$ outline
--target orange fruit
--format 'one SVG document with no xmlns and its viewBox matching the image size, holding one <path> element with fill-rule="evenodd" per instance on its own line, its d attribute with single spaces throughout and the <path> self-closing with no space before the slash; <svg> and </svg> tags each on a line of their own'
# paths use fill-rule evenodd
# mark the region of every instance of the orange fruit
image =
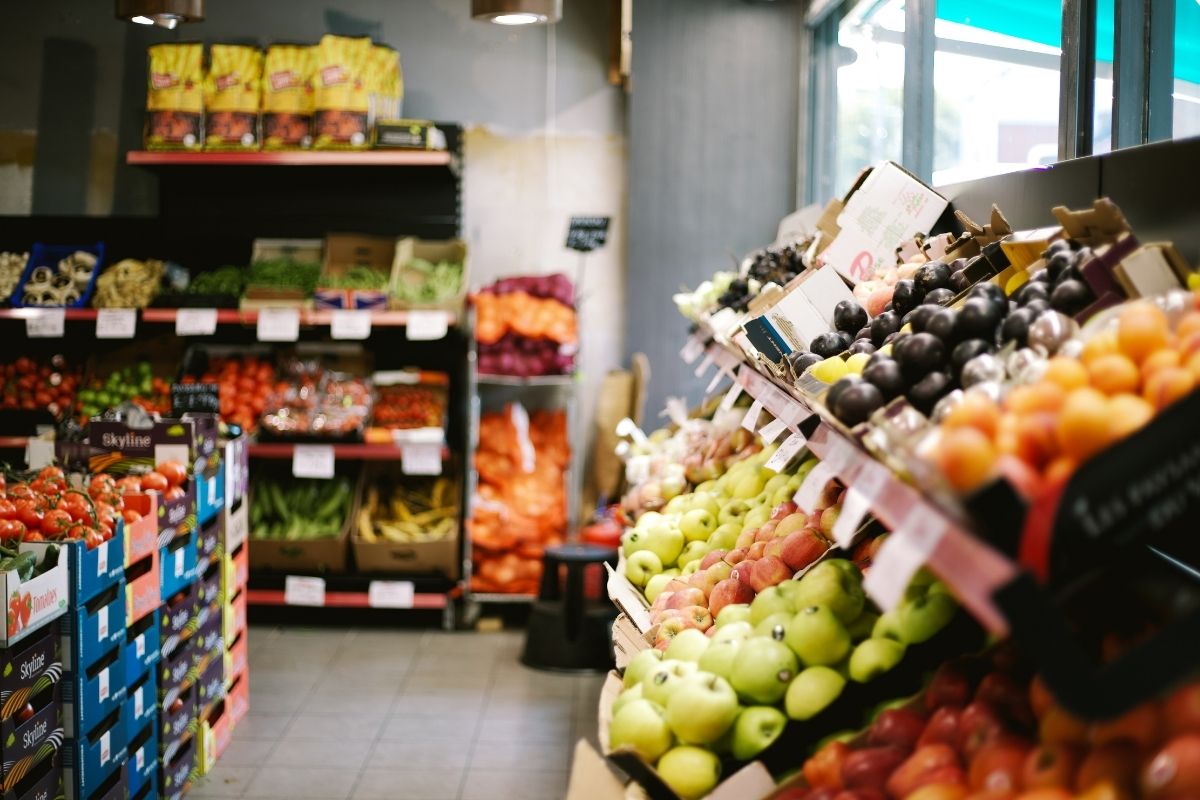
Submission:
<svg viewBox="0 0 1200 800">
<path fill-rule="evenodd" d="M 1155 407 L 1142 397 L 1132 394 L 1119 394 L 1110 398 L 1109 407 L 1113 424 L 1118 437 L 1127 436 L 1143 426 L 1155 416 Z"/>
<path fill-rule="evenodd" d="M 1143 382 L 1152 374 L 1163 368 L 1181 365 L 1181 353 L 1173 349 L 1162 349 L 1152 353 L 1143 360 L 1140 371 Z"/>
<path fill-rule="evenodd" d="M 1170 336 L 1168 321 L 1164 313 L 1150 302 L 1143 301 L 1130 304 L 1121 313 L 1118 320 L 1117 332 L 1118 346 L 1122 353 L 1139 363 L 1152 352 L 1166 347 Z"/>
<path fill-rule="evenodd" d="M 1074 472 L 1078 465 L 1078 462 L 1068 456 L 1060 456 L 1047 465 L 1043 473 L 1044 480 L 1049 484 L 1053 484 L 1063 479 L 1068 477 Z"/>
<path fill-rule="evenodd" d="M 982 485 L 991 476 L 997 455 L 991 440 L 975 427 L 959 427 L 943 431 L 936 453 L 937 464 L 951 485 L 960 492 L 968 492 Z"/>
<path fill-rule="evenodd" d="M 983 433 L 990 439 L 995 438 L 999 427 L 1000 411 L 995 402 L 985 395 L 977 392 L 968 392 L 963 397 L 962 401 L 950 411 L 942 423 L 943 428 L 972 427 Z"/>
<path fill-rule="evenodd" d="M 1104 448 L 1113 441 L 1115 433 L 1109 416 L 1110 412 L 1107 397 L 1094 388 L 1087 387 L 1077 389 L 1069 394 L 1060 412 L 1056 425 L 1056 435 L 1060 446 L 1065 454 L 1079 461 L 1084 460 Z"/>
<path fill-rule="evenodd" d="M 1084 345 L 1080 358 L 1086 365 L 1099 356 L 1106 355 L 1119 352 L 1116 331 L 1108 330 L 1097 334 L 1087 341 Z"/>
<path fill-rule="evenodd" d="M 1088 385 L 1089 379 L 1087 370 L 1081 362 L 1073 358 L 1061 357 L 1053 357 L 1047 362 L 1046 369 L 1042 380 L 1053 382 L 1068 391 Z"/>
<path fill-rule="evenodd" d="M 1134 362 L 1122 354 L 1115 353 L 1097 357 L 1086 367 L 1092 386 L 1109 395 L 1138 391 L 1140 380 L 1139 369 Z"/>
<path fill-rule="evenodd" d="M 1053 460 L 1059 454 L 1060 448 L 1056 433 L 1056 414 L 1042 411 L 1018 416 L 1015 435 L 1016 439 L 1016 448 L 1014 453 L 1032 466 L 1039 468 Z"/>
<path fill-rule="evenodd" d="M 1066 393 L 1058 384 L 1042 380 L 1033 384 L 1015 387 L 1008 395 L 1005 400 L 1005 409 L 1017 413 L 1029 413 L 1039 411 L 1058 411 L 1065 399 Z"/>
<path fill-rule="evenodd" d="M 1192 373 L 1189 369 L 1181 367 L 1167 367 L 1156 372 L 1149 377 L 1142 390 L 1142 396 L 1156 408 L 1161 409 L 1189 393 L 1193 388 L 1195 381 Z"/>
</svg>

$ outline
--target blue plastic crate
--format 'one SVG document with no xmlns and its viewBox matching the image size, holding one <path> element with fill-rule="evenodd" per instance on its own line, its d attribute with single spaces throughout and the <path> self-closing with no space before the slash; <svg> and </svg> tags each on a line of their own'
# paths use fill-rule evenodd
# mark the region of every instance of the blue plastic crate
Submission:
<svg viewBox="0 0 1200 800">
<path fill-rule="evenodd" d="M 92 244 L 75 246 L 38 243 L 34 244 L 11 302 L 14 307 L 63 307 L 59 306 L 25 305 L 23 301 L 27 284 L 34 271 L 41 266 L 45 266 L 56 272 L 59 261 L 79 251 L 84 251 L 96 256 L 97 262 L 87 286 L 81 293 L 79 300 L 64 307 L 81 308 L 86 306 L 92 295 L 97 277 L 105 265 L 105 246 L 103 242 L 97 242 Z"/>
<path fill-rule="evenodd" d="M 124 643 L 119 643 L 84 671 L 65 673 L 63 682 L 64 726 L 69 737 L 75 737 L 79 731 L 90 731 L 124 702 L 126 695 L 124 655 Z"/>
<path fill-rule="evenodd" d="M 77 605 L 68 614 L 64 615 L 62 624 L 63 640 L 62 656 L 65 670 L 69 672 L 83 672 L 114 647 L 125 644 L 125 601 L 124 582 L 122 577 L 104 592 L 98 594 L 84 604 Z M 120 677 L 122 685 L 125 677 L 123 672 Z"/>
<path fill-rule="evenodd" d="M 74 787 L 76 798 L 88 798 L 98 791 L 101 785 L 127 762 L 127 732 L 123 717 L 123 706 L 118 704 L 113 711 L 104 717 L 96 726 L 75 738 L 68 738 L 64 751 L 64 787 Z"/>
<path fill-rule="evenodd" d="M 157 722 L 153 721 L 136 734 L 130 737 L 128 752 L 128 768 L 129 796 L 135 799 L 145 786 L 150 786 L 152 797 L 156 795 L 157 787 L 158 753 Z"/>
<path fill-rule="evenodd" d="M 148 671 L 156 673 L 153 667 L 158 663 L 161 653 L 159 622 L 160 610 L 155 610 L 126 631 L 125 662 L 127 685 L 132 686 Z"/>
<path fill-rule="evenodd" d="M 171 540 L 167 546 L 160 549 L 160 576 L 161 598 L 165 603 L 174 595 L 194 581 L 197 571 L 197 534 L 194 530 L 184 536 Z"/>
<path fill-rule="evenodd" d="M 125 718 L 128 738 L 130 742 L 150 723 L 156 726 L 159 710 L 157 685 L 157 672 L 152 670 L 145 675 L 136 683 L 128 686 L 125 704 Z"/>
<path fill-rule="evenodd" d="M 72 540 L 57 542 L 68 559 L 70 566 L 70 583 L 71 601 L 74 606 L 80 606 L 124 578 L 124 556 L 125 550 L 124 521 L 119 519 L 112 538 L 92 549 L 88 549 L 82 541 Z M 122 605 L 122 619 L 125 612 Z"/>
<path fill-rule="evenodd" d="M 215 476 L 206 478 L 196 478 L 196 490 L 197 516 L 199 525 L 204 526 L 217 517 L 219 511 L 224 508 L 225 498 L 225 466 L 222 461 Z"/>
</svg>

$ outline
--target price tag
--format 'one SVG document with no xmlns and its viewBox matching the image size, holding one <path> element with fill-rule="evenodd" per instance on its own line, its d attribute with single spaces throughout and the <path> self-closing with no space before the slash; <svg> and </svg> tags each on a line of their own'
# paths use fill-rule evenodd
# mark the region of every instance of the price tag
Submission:
<svg viewBox="0 0 1200 800">
<path fill-rule="evenodd" d="M 179 578 L 183 576 L 184 572 L 184 548 L 182 547 L 174 551 L 173 562 L 173 571 L 174 577 Z"/>
<path fill-rule="evenodd" d="M 145 748 L 143 747 L 138 750 L 136 754 L 136 759 L 137 769 L 140 773 L 145 767 Z"/>
<path fill-rule="evenodd" d="M 729 372 L 723 369 L 719 369 L 712 378 L 706 390 L 706 395 L 712 393 L 720 382 L 727 377 L 731 378 L 735 377 Z"/>
<path fill-rule="evenodd" d="M 213 335 L 216 330 L 218 317 L 216 309 L 178 309 L 176 316 L 176 336 Z"/>
<path fill-rule="evenodd" d="M 834 540 L 841 548 L 848 548 L 852 542 L 869 508 L 870 501 L 864 493 L 851 486 L 847 492 L 842 504 L 842 508 L 832 530 Z"/>
<path fill-rule="evenodd" d="M 333 310 L 331 316 L 330 333 L 332 338 L 336 340 L 363 340 L 369 338 L 371 331 L 371 312 L 367 310 Z"/>
<path fill-rule="evenodd" d="M 753 433 L 757 430 L 757 424 L 763 408 L 761 401 L 756 399 L 751 405 L 744 417 L 741 423 L 741 427 Z"/>
<path fill-rule="evenodd" d="M 175 314 L 175 336 L 213 336 L 217 331 L 217 308 L 181 308 Z"/>
<path fill-rule="evenodd" d="M 414 310 L 409 312 L 406 327 L 406 338 L 413 341 L 440 340 L 446 336 L 449 325 L 448 315 L 445 311 Z"/>
<path fill-rule="evenodd" d="M 681 359 L 687 364 L 693 364 L 700 356 L 704 351 L 704 342 L 698 335 L 692 335 L 688 339 L 685 345 L 680 352 Z"/>
<path fill-rule="evenodd" d="M 97 547 L 97 564 L 96 577 L 104 577 L 108 571 L 108 550 L 109 542 L 106 541 Z"/>
<path fill-rule="evenodd" d="M 31 470 L 38 470 L 53 463 L 55 446 L 54 442 L 36 437 L 29 439 L 26 444 L 26 465 Z"/>
<path fill-rule="evenodd" d="M 835 477 L 835 471 L 828 461 L 821 461 L 809 473 L 793 498 L 798 507 L 806 513 L 811 513 L 816 500 L 825 487 Z"/>
<path fill-rule="evenodd" d="M 107 730 L 101 735 L 100 744 L 100 761 L 101 765 L 107 764 L 111 757 L 111 730 Z"/>
<path fill-rule="evenodd" d="M 812 416 L 813 412 L 806 406 L 789 397 L 784 400 L 777 416 L 785 421 L 788 426 L 793 429 L 797 429 L 800 423 Z"/>
<path fill-rule="evenodd" d="M 776 450 L 763 466 L 768 469 L 778 473 L 788 466 L 806 445 L 806 439 L 802 434 L 794 433 L 789 436 Z"/>
<path fill-rule="evenodd" d="M 773 443 L 787 428 L 785 421 L 781 418 L 777 418 L 761 429 L 759 433 L 765 444 Z"/>
<path fill-rule="evenodd" d="M 284 602 L 289 605 L 313 606 L 318 607 L 325 605 L 325 582 L 322 578 L 288 575 L 285 579 Z"/>
<path fill-rule="evenodd" d="M 853 488 L 865 496 L 870 501 L 878 500 L 892 477 L 890 472 L 884 466 L 868 460 L 863 465 L 854 479 Z"/>
<path fill-rule="evenodd" d="M 257 328 L 257 340 L 267 342 L 280 342 L 297 341 L 299 337 L 299 310 L 290 308 L 265 308 L 258 311 Z"/>
<path fill-rule="evenodd" d="M 104 701 L 108 699 L 110 695 L 109 677 L 110 668 L 106 668 L 98 674 L 98 680 L 99 700 Z"/>
<path fill-rule="evenodd" d="M 292 469 L 294 477 L 303 478 L 329 479 L 334 477 L 335 471 L 335 461 L 333 445 L 294 445 Z"/>
<path fill-rule="evenodd" d="M 946 521 L 937 513 L 923 504 L 919 504 L 912 509 L 901 524 L 883 543 L 863 584 L 864 591 L 885 611 L 890 610 L 898 605 L 914 575 L 927 561 L 948 529 Z"/>
<path fill-rule="evenodd" d="M 727 411 L 733 408 L 737 400 L 740 396 L 742 392 L 742 387 L 739 382 L 735 381 L 730 387 L 720 404 L 720 410 Z"/>
<path fill-rule="evenodd" d="M 376 580 L 370 582 L 368 586 L 368 606 L 375 608 L 398 608 L 405 609 L 412 608 L 414 599 L 414 583 L 406 581 L 382 581 Z"/>
<path fill-rule="evenodd" d="M 98 309 L 96 320 L 96 338 L 101 339 L 110 339 L 133 338 L 136 330 L 137 311 L 133 309 L 109 308 Z"/>
<path fill-rule="evenodd" d="M 109 620 L 108 607 L 104 606 L 97 611 L 98 638 L 102 640 L 107 638 L 109 633 Z"/>
<path fill-rule="evenodd" d="M 402 471 L 407 475 L 440 475 L 442 471 L 442 446 L 438 444 L 411 443 L 402 446 Z"/>
<path fill-rule="evenodd" d="M 146 634 L 141 634 L 135 641 L 135 652 L 138 658 L 144 657 L 146 650 Z"/>
<path fill-rule="evenodd" d="M 28 338 L 60 338 L 64 336 L 65 320 L 65 310 L 60 308 L 53 309 L 42 309 L 34 312 L 26 318 L 26 332 Z"/>
<path fill-rule="evenodd" d="M 711 354 L 706 352 L 698 367 L 694 371 L 694 375 L 698 378 L 704 375 L 713 363 L 713 358 Z"/>
</svg>

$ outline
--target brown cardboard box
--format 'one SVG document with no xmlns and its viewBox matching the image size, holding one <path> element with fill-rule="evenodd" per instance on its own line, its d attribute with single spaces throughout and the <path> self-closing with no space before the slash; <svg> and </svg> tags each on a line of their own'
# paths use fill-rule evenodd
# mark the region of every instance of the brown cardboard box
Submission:
<svg viewBox="0 0 1200 800">
<path fill-rule="evenodd" d="M 392 294 L 390 301 L 393 308 L 404 309 L 415 308 L 457 311 L 462 309 L 469 286 L 469 269 L 467 244 L 461 239 L 435 240 L 425 240 L 412 237 L 405 237 L 396 241 L 392 264 L 391 279 Z M 395 295 L 395 289 L 405 278 L 408 263 L 417 257 L 436 264 L 442 261 L 462 263 L 462 277 L 459 293 L 454 297 L 439 303 L 424 303 L 412 304 L 400 301 Z"/>
<path fill-rule="evenodd" d="M 459 556 L 459 539 L 461 527 L 456 518 L 453 534 L 444 538 L 428 541 L 394 542 L 377 535 L 377 541 L 369 541 L 361 536 L 360 530 L 372 528 L 372 517 L 378 513 L 379 494 L 375 487 L 377 481 L 403 482 L 407 478 L 396 464 L 370 465 L 365 472 L 360 506 L 355 515 L 355 528 L 351 536 L 351 544 L 357 569 L 361 572 L 406 573 L 439 573 L 454 581 L 461 573 L 461 560 Z M 452 496 L 455 506 L 460 507 L 459 487 L 455 484 Z M 414 477 L 406 480 L 424 481 L 430 478 Z"/>
<path fill-rule="evenodd" d="M 357 517 L 361 500 L 363 483 L 361 475 L 354 485 L 354 493 L 348 516 L 337 537 L 323 539 L 289 540 L 255 538 L 253 527 L 247 543 L 249 562 L 252 569 L 281 571 L 345 573 L 347 565 L 348 537 Z"/>
<path fill-rule="evenodd" d="M 326 238 L 321 273 L 314 295 L 316 307 L 321 308 L 382 309 L 387 308 L 388 294 L 387 289 L 371 290 L 360 289 L 356 290 L 328 288 L 326 279 L 342 277 L 355 267 L 365 266 L 378 273 L 385 280 L 389 279 L 396 251 L 396 242 L 393 238 L 354 234 L 329 234 Z"/>
</svg>

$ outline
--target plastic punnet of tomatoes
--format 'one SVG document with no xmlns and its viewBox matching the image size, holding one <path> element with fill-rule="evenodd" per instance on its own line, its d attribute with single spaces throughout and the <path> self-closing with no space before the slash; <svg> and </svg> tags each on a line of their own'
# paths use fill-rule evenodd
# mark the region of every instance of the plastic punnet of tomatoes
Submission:
<svg viewBox="0 0 1200 800">
<path fill-rule="evenodd" d="M 293 372 L 293 379 L 283 390 L 273 395 L 262 418 L 260 436 L 295 441 L 361 441 L 366 421 L 371 409 L 371 384 L 365 379 L 338 372 L 327 372 L 317 367 Z"/>
<path fill-rule="evenodd" d="M 64 356 L 56 354 L 42 361 L 23 356 L 0 366 L 0 424 L 6 432 L 16 435 L 31 434 L 36 424 L 51 419 L 58 423 L 68 415 L 75 402 L 75 394 L 82 380 L 82 369 L 77 365 L 71 365 Z"/>
</svg>

